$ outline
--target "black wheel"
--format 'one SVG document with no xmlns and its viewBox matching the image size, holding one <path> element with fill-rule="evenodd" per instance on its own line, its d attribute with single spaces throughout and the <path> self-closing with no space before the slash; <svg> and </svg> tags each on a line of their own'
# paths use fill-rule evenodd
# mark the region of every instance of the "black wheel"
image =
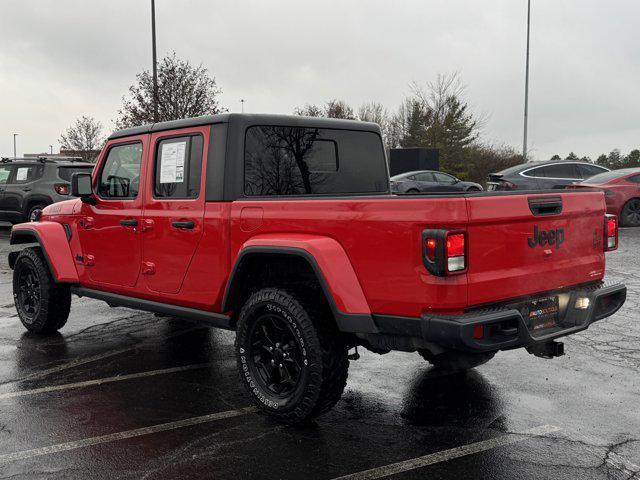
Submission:
<svg viewBox="0 0 640 480">
<path fill-rule="evenodd" d="M 466 192 L 475 193 L 482 191 L 478 188 L 476 187 L 469 187 Z"/>
<path fill-rule="evenodd" d="M 239 373 L 243 384 L 260 409 L 279 420 L 288 423 L 300 423 L 322 414 L 331 409 L 340 398 L 346 384 L 349 363 L 346 344 L 335 327 L 329 313 L 314 309 L 304 294 L 294 296 L 282 289 L 266 288 L 251 295 L 242 308 L 238 322 L 236 338 L 236 349 Z"/>
<path fill-rule="evenodd" d="M 405 193 L 410 194 L 416 194 L 420 193 L 419 190 L 415 189 L 410 189 Z"/>
<path fill-rule="evenodd" d="M 469 370 L 478 366 L 485 364 L 495 356 L 496 352 L 476 353 L 468 353 L 451 350 L 435 355 L 427 350 L 419 350 L 418 353 L 427 361 L 437 368 L 454 372 Z"/>
<path fill-rule="evenodd" d="M 66 322 L 70 311 L 71 295 L 69 286 L 64 284 L 57 284 L 52 277 L 47 264 L 39 248 L 28 248 L 19 253 L 15 263 L 13 277 L 13 292 L 15 305 L 20 319 L 25 327 L 32 332 L 42 334 L 54 332 L 63 327 Z"/>
<path fill-rule="evenodd" d="M 640 199 L 635 198 L 628 201 L 624 206 L 621 212 L 620 219 L 621 225 L 624 226 L 633 227 L 640 226 Z"/>
<path fill-rule="evenodd" d="M 36 221 L 40 216 L 42 214 L 42 210 L 44 209 L 46 205 L 36 205 L 32 207 L 31 207 L 27 216 L 27 221 L 30 222 Z"/>
</svg>

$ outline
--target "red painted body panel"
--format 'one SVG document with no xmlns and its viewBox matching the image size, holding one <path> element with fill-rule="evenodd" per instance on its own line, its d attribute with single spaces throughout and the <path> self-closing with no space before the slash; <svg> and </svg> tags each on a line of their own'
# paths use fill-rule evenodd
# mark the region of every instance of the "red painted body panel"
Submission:
<svg viewBox="0 0 640 480">
<path fill-rule="evenodd" d="M 143 215 L 146 230 L 142 234 L 142 261 L 152 266 L 154 273 L 141 276 L 145 285 L 151 291 L 162 293 L 175 294 L 179 292 L 194 254 L 203 235 L 205 176 L 201 176 L 200 193 L 197 199 L 177 199 L 155 198 L 153 174 L 149 173 L 149 180 L 144 184 L 145 196 Z M 201 134 L 204 139 L 208 139 L 210 126 L 160 132 L 151 136 L 150 143 L 151 147 L 147 160 L 147 172 L 153 172 L 158 142 L 166 138 L 185 135 Z M 195 225 L 193 229 L 178 229 L 171 224 L 175 221 L 192 221 Z M 203 148 L 202 171 L 206 172 L 208 142 L 204 142 Z"/>
<path fill-rule="evenodd" d="M 102 166 L 110 147 L 118 143 L 142 142 L 143 154 L 139 182 L 140 186 L 138 196 L 134 199 L 103 199 L 97 196 L 95 205 L 82 203 L 78 215 L 77 229 L 86 266 L 79 280 L 83 285 L 92 288 L 105 289 L 109 287 L 124 287 L 131 288 L 136 286 L 140 271 L 142 255 L 142 238 L 137 228 L 121 226 L 120 221 L 124 219 L 134 219 L 141 220 L 144 202 L 145 184 L 147 177 L 145 158 L 149 148 L 149 135 L 140 135 L 127 138 L 126 142 L 112 141 L 107 143 L 101 154 L 93 175 L 93 184 L 95 192 Z M 92 261 L 93 265 L 86 265 Z"/>
<path fill-rule="evenodd" d="M 461 310 L 467 305 L 467 288 L 465 275 L 446 278 L 433 276 L 427 272 L 422 262 L 421 234 L 424 228 L 461 228 L 467 221 L 465 198 L 398 198 L 394 197 L 362 198 L 355 197 L 335 200 L 245 200 L 233 202 L 231 214 L 232 259 L 248 241 L 256 235 L 277 234 L 283 238 L 296 234 L 327 237 L 341 247 L 352 266 L 371 312 L 416 316 L 429 307 L 440 310 Z M 241 212 L 248 207 L 263 209 L 263 222 L 259 228 L 249 233 L 243 231 Z M 365 306 L 347 290 L 340 293 L 347 308 L 351 305 Z M 340 280 L 335 282 L 326 275 L 331 288 L 337 290 L 342 284 Z M 361 310 L 347 310 L 348 313 L 361 313 Z"/>
<path fill-rule="evenodd" d="M 343 312 L 369 314 L 371 311 L 354 270 L 344 250 L 337 241 L 328 237 L 296 233 L 280 233 L 274 234 L 257 235 L 244 243 L 240 251 L 248 247 L 269 246 L 300 249 L 309 253 L 314 257 L 324 276 L 338 309 Z"/>
<path fill-rule="evenodd" d="M 67 283 L 78 283 L 78 273 L 75 267 L 69 244 L 64 228 L 61 223 L 50 221 L 43 221 L 41 222 L 33 222 L 18 224 L 13 227 L 12 231 L 23 230 L 29 230 L 35 233 L 39 239 L 49 261 L 54 277 L 58 282 Z"/>
<path fill-rule="evenodd" d="M 468 301 L 469 305 L 479 305 L 587 282 L 601 280 L 604 276 L 603 228 L 604 204 L 601 193 L 574 193 L 563 195 L 563 208 L 561 216 L 532 216 L 526 195 L 509 196 L 508 212 L 505 212 L 505 199 L 500 197 L 469 198 L 469 224 L 467 228 L 469 260 L 468 280 L 470 285 Z M 534 224 L 541 230 L 563 228 L 565 241 L 559 246 L 529 247 L 526 240 L 533 235 Z"/>
</svg>

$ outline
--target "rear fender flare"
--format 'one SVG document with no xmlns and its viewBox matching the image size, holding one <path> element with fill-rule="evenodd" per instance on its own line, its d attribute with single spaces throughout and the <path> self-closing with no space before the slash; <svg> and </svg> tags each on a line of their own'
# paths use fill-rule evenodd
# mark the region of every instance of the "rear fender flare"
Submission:
<svg viewBox="0 0 640 480">
<path fill-rule="evenodd" d="M 59 283 L 75 283 L 79 282 L 77 270 L 74 263 L 66 232 L 61 224 L 54 222 L 34 222 L 19 224 L 15 225 L 12 229 L 10 239 L 10 245 L 37 243 L 40 247 L 47 262 L 54 280 Z M 13 269 L 18 252 L 12 252 L 9 256 L 9 264 Z"/>
<path fill-rule="evenodd" d="M 374 333 L 378 331 L 376 327 L 366 298 L 349 258 L 340 244 L 331 238 L 319 236 L 292 234 L 290 238 L 282 235 L 266 235 L 255 237 L 247 241 L 240 249 L 228 281 L 223 300 L 223 311 L 230 310 L 231 300 L 241 280 L 236 277 L 243 261 L 252 255 L 263 253 L 293 255 L 304 258 L 312 268 L 333 313 L 339 329 L 344 332 Z"/>
</svg>

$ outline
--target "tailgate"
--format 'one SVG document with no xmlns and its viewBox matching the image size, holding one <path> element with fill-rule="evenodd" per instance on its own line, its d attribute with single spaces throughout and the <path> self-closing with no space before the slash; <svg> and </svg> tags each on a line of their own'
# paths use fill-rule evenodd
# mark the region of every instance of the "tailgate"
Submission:
<svg viewBox="0 0 640 480">
<path fill-rule="evenodd" d="M 584 192 L 577 191 L 568 193 L 531 194 L 477 197 L 467 197 L 468 219 L 468 305 L 473 306 L 520 297 L 602 279 L 604 275 L 603 235 L 605 206 L 603 194 L 599 192 Z"/>
</svg>

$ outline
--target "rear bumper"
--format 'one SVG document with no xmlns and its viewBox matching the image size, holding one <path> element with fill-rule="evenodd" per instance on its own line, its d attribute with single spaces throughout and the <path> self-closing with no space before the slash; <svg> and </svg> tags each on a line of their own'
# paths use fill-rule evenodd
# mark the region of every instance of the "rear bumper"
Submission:
<svg viewBox="0 0 640 480">
<path fill-rule="evenodd" d="M 494 307 L 455 315 L 444 315 L 424 314 L 419 318 L 375 317 L 376 325 L 380 333 L 385 334 L 417 337 L 445 348 L 474 352 L 484 352 L 525 347 L 540 344 L 587 329 L 591 324 L 612 315 L 623 305 L 626 298 L 626 287 L 621 284 L 599 284 L 559 291 L 540 296 L 558 295 L 560 306 L 557 327 L 533 332 L 525 319 L 527 303 L 536 298 L 528 299 Z M 575 308 L 576 300 L 581 297 L 589 298 L 589 307 L 585 309 Z M 482 325 L 482 336 L 478 334 Z"/>
</svg>

